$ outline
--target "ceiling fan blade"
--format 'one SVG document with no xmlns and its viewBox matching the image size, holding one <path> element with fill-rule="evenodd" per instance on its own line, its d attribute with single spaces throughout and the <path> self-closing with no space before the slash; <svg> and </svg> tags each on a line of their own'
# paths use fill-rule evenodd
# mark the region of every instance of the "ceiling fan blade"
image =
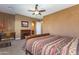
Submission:
<svg viewBox="0 0 79 59">
<path fill-rule="evenodd" d="M 35 5 L 35 10 L 39 9 L 38 8 L 38 4 Z"/>
<path fill-rule="evenodd" d="M 35 12 L 35 10 L 27 10 L 30 12 Z"/>
<path fill-rule="evenodd" d="M 31 14 L 34 15 L 35 15 L 35 13 Z"/>
<path fill-rule="evenodd" d="M 41 13 L 38 14 L 41 15 Z"/>
<path fill-rule="evenodd" d="M 39 10 L 39 12 L 45 12 L 47 10 Z"/>
</svg>

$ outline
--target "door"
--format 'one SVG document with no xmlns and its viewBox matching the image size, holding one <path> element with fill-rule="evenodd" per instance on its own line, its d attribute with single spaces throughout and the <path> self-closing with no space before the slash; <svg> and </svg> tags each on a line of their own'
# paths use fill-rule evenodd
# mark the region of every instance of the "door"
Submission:
<svg viewBox="0 0 79 59">
<path fill-rule="evenodd" d="M 36 21 L 36 34 L 41 34 L 42 30 L 42 23 L 38 21 L 37 23 Z"/>
</svg>

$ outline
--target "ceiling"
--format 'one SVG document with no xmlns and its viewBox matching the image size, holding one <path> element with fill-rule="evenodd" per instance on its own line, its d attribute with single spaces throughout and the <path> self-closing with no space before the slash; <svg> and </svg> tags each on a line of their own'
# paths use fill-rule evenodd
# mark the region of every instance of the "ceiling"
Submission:
<svg viewBox="0 0 79 59">
<path fill-rule="evenodd" d="M 40 13 L 43 15 L 32 15 L 32 12 L 28 12 L 28 10 L 34 10 L 35 6 L 35 4 L 0 4 L 0 12 L 2 12 L 12 14 L 18 14 L 27 16 L 39 19 L 42 19 L 43 17 L 44 16 L 55 12 L 59 11 L 63 9 L 69 8 L 70 7 L 75 5 L 73 4 L 38 4 L 39 6 L 38 7 L 39 11 L 41 9 L 45 9 L 47 11 L 45 12 Z"/>
</svg>

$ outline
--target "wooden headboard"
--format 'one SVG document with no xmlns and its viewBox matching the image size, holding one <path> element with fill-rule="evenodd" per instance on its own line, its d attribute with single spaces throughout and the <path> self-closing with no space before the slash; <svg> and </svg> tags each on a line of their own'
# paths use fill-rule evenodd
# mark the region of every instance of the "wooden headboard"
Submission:
<svg viewBox="0 0 79 59">
<path fill-rule="evenodd" d="M 46 34 L 41 34 L 35 35 L 27 36 L 24 38 L 29 39 L 37 37 L 46 36 L 51 34 L 47 33 L 44 33 Z"/>
</svg>

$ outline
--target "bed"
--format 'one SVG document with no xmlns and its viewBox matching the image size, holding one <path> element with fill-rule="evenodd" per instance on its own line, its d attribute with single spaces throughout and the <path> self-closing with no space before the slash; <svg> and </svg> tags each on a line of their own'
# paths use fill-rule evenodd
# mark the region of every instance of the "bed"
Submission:
<svg viewBox="0 0 79 59">
<path fill-rule="evenodd" d="M 31 55 L 75 55 L 79 54 L 78 52 L 79 48 L 78 46 L 79 46 L 78 40 L 79 42 L 78 38 L 74 37 L 67 36 L 55 35 L 51 35 L 47 33 L 45 34 L 35 35 L 27 37 L 26 36 L 26 41 L 23 47 L 25 52 L 27 53 L 25 54 L 29 53 Z"/>
</svg>

